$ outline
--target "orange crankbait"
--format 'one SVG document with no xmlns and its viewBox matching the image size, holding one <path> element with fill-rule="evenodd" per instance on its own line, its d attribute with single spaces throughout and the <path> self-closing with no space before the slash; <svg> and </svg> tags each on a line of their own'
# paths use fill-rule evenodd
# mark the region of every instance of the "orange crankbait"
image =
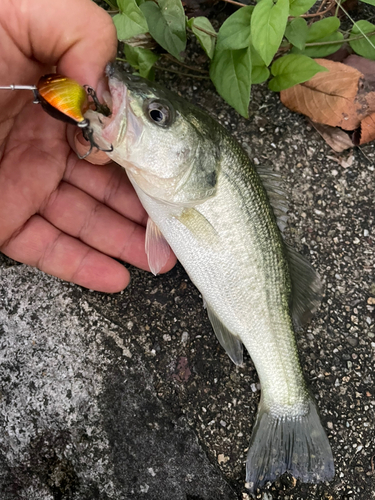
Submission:
<svg viewBox="0 0 375 500">
<path fill-rule="evenodd" d="M 0 87 L 0 89 L 17 90 L 32 90 L 34 94 L 34 103 L 40 104 L 47 113 L 53 117 L 64 122 L 75 125 L 82 129 L 83 136 L 90 144 L 89 150 L 82 156 L 78 155 L 81 160 L 89 155 L 94 147 L 102 151 L 111 152 L 113 148 L 107 150 L 103 149 L 94 141 L 92 129 L 89 120 L 85 119 L 83 114 L 89 106 L 88 97 L 90 96 L 95 106 L 96 110 L 107 116 L 111 113 L 107 106 L 100 104 L 95 93 L 94 89 L 88 86 L 82 86 L 72 79 L 56 74 L 49 74 L 41 77 L 36 86 L 16 85 L 12 85 L 5 87 Z"/>
</svg>

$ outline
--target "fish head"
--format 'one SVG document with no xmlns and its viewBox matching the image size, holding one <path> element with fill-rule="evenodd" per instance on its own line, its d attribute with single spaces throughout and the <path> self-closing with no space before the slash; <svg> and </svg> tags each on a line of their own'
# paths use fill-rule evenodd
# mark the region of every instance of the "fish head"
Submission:
<svg viewBox="0 0 375 500">
<path fill-rule="evenodd" d="M 148 195 L 165 202 L 186 205 L 199 203 L 212 196 L 215 191 L 219 163 L 220 147 L 218 141 L 213 141 L 213 127 L 218 126 L 210 117 L 175 94 L 154 83 L 137 76 L 132 75 L 115 65 L 108 65 L 107 70 L 108 80 L 112 103 L 112 112 L 109 118 L 89 109 L 85 116 L 90 122 L 97 144 L 104 149 L 109 149 L 112 144 L 113 149 L 107 156 L 125 168 L 131 181 Z"/>
</svg>

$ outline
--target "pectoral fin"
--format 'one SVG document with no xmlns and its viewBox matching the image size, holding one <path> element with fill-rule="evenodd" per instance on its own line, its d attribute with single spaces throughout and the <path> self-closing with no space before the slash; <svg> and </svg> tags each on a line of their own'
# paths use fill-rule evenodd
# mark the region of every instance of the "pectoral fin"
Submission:
<svg viewBox="0 0 375 500">
<path fill-rule="evenodd" d="M 227 329 L 221 321 L 216 315 L 211 308 L 207 304 L 207 310 L 209 318 L 215 333 L 222 347 L 223 347 L 230 358 L 236 365 L 243 365 L 243 346 L 241 341 Z"/>
<path fill-rule="evenodd" d="M 218 234 L 216 230 L 206 217 L 193 207 L 190 207 L 183 210 L 182 214 L 176 217 L 195 237 L 198 242 L 206 247 L 207 246 L 211 248 L 219 243 L 220 239 Z"/>
<path fill-rule="evenodd" d="M 148 218 L 146 230 L 145 246 L 145 250 L 148 258 L 148 262 L 151 272 L 156 276 L 167 262 L 170 254 L 170 248 L 168 242 L 167 242 L 157 226 L 152 220 L 151 218 Z"/>
</svg>

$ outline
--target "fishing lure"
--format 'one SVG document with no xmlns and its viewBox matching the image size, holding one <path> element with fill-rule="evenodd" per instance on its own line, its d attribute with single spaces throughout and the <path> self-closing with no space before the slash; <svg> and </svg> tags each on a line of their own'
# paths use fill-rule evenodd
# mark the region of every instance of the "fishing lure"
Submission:
<svg viewBox="0 0 375 500">
<path fill-rule="evenodd" d="M 40 78 L 37 85 L 20 85 L 0 86 L 0 90 L 31 90 L 34 95 L 34 103 L 41 104 L 42 108 L 52 117 L 64 122 L 78 126 L 82 131 L 84 137 L 90 144 L 89 150 L 83 155 L 77 155 L 81 159 L 85 158 L 91 153 L 93 148 L 106 152 L 111 152 L 114 148 L 106 149 L 101 148 L 95 141 L 93 137 L 93 131 L 90 125 L 90 121 L 84 117 L 83 113 L 88 106 L 88 97 L 91 98 L 96 110 L 106 116 L 110 115 L 110 111 L 107 106 L 100 103 L 93 88 L 86 85 L 82 86 L 74 80 L 58 74 L 47 74 Z"/>
</svg>

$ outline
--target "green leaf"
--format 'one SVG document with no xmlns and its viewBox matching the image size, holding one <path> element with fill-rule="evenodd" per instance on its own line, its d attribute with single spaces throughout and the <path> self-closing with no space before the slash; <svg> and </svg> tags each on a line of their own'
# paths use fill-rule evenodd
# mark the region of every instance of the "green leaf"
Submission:
<svg viewBox="0 0 375 500">
<path fill-rule="evenodd" d="M 270 72 L 268 68 L 264 65 L 265 66 L 254 66 L 252 69 L 251 75 L 251 79 L 253 84 L 260 84 L 264 82 L 269 78 Z"/>
<path fill-rule="evenodd" d="M 184 10 L 182 6 L 181 0 L 159 0 L 158 5 L 152 1 L 147 1 L 139 6 L 148 22 L 150 34 L 156 41 L 160 45 L 178 60 L 182 60 L 181 53 L 185 50 L 186 44 L 186 24 Z"/>
<path fill-rule="evenodd" d="M 222 25 L 219 30 L 217 44 L 218 50 L 232 50 L 246 48 L 250 45 L 251 16 L 255 6 L 248 6 L 239 9 L 226 20 Z"/>
<path fill-rule="evenodd" d="M 340 26 L 340 20 L 336 17 L 330 17 L 323 19 L 314 23 L 310 26 L 306 41 L 307 43 L 319 41 L 324 38 L 338 30 Z"/>
<path fill-rule="evenodd" d="M 207 18 L 202 16 L 203 17 L 191 18 L 187 23 L 190 29 L 191 29 L 209 58 L 212 59 L 214 53 L 216 40 L 215 31 L 211 23 Z M 212 35 L 208 34 L 212 32 Z"/>
<path fill-rule="evenodd" d="M 361 1 L 370 5 L 371 5 L 375 6 L 375 0 L 361 0 Z"/>
<path fill-rule="evenodd" d="M 352 49 L 358 54 L 368 59 L 375 60 L 375 49 L 371 45 L 367 39 L 363 38 L 349 42 Z M 367 34 L 375 31 L 375 26 L 371 23 L 364 20 L 359 20 L 354 26 L 349 37 L 361 35 L 363 33 Z M 374 46 L 375 44 L 375 35 L 373 35 L 368 37 Z"/>
<path fill-rule="evenodd" d="M 292 48 L 291 53 L 296 54 L 301 54 L 311 57 L 325 57 L 339 50 L 342 45 L 341 43 L 333 44 L 325 44 L 325 42 L 339 42 L 343 40 L 343 34 L 337 31 L 340 25 L 340 20 L 336 17 L 329 17 L 312 24 L 308 31 L 305 49 L 301 50 L 295 46 Z M 313 46 L 307 46 L 312 43 L 317 44 Z"/>
<path fill-rule="evenodd" d="M 139 71 L 140 76 L 146 78 L 153 79 L 153 66 L 160 57 L 150 50 L 137 47 L 132 47 L 126 44 L 125 44 L 124 48 L 124 52 L 126 59 L 133 68 Z"/>
<path fill-rule="evenodd" d="M 273 0 L 260 0 L 258 4 L 255 6 L 251 20 L 252 42 L 255 48 L 268 67 L 280 45 L 284 34 L 287 22 L 289 10 L 289 0 L 279 0 L 274 4 Z"/>
<path fill-rule="evenodd" d="M 289 42 L 296 47 L 302 51 L 305 47 L 306 40 L 309 30 L 306 20 L 302 18 L 296 18 L 291 21 L 286 28 L 285 35 Z"/>
<path fill-rule="evenodd" d="M 252 45 L 250 45 L 251 53 L 251 62 L 252 66 L 251 75 L 251 84 L 258 84 L 262 83 L 268 79 L 270 73 L 269 70 L 261 58 Z"/>
<path fill-rule="evenodd" d="M 274 91 L 279 91 L 284 90 L 295 85 L 310 80 L 315 74 L 328 70 L 320 65 L 312 59 L 306 56 L 302 55 L 289 54 L 276 60 L 271 67 L 271 72 L 274 77 L 269 83 L 269 88 Z"/>
<path fill-rule="evenodd" d="M 336 43 L 338 44 L 319 45 L 310 47 L 306 46 L 303 52 L 304 55 L 317 58 L 320 57 L 325 57 L 337 51 L 342 47 L 342 43 Z M 330 42 L 336 41 L 340 41 L 344 39 L 343 34 L 339 32 L 336 32 L 321 39 L 317 40 L 318 43 L 331 41 Z M 292 52 L 296 52 L 293 49 Z"/>
<path fill-rule="evenodd" d="M 316 0 L 290 0 L 290 6 L 289 15 L 292 16 L 298 16 L 305 13 L 315 4 Z"/>
<path fill-rule="evenodd" d="M 125 40 L 133 37 L 139 34 L 146 33 L 148 32 L 148 26 L 145 17 L 134 0 L 118 0 L 118 5 L 121 12 L 112 18 L 117 30 L 117 35 L 119 40 Z"/>
<path fill-rule="evenodd" d="M 251 81 L 251 52 L 250 48 L 245 48 L 247 49 L 215 51 L 215 55 L 210 67 L 210 77 L 220 95 L 234 108 L 244 117 L 248 118 L 248 108 L 250 99 Z"/>
</svg>

